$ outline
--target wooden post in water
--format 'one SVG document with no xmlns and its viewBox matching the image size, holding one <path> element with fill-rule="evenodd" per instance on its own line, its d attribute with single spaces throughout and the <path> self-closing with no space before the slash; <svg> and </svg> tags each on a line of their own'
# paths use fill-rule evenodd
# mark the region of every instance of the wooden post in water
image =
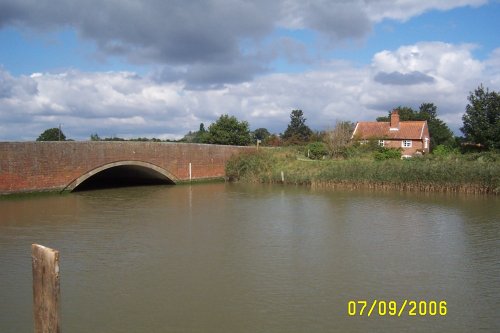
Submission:
<svg viewBox="0 0 500 333">
<path fill-rule="evenodd" d="M 60 333 L 59 312 L 60 287 L 59 274 L 59 252 L 55 250 L 36 244 L 32 244 L 32 260 L 33 282 L 33 294 L 34 306 L 33 310 L 34 316 L 34 333 Z"/>
</svg>

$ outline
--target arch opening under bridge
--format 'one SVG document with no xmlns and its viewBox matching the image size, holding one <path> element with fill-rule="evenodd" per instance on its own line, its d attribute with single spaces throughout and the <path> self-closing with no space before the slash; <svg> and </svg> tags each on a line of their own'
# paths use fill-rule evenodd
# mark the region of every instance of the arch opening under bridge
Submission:
<svg viewBox="0 0 500 333">
<path fill-rule="evenodd" d="M 169 171 L 150 163 L 139 161 L 119 161 L 106 164 L 87 172 L 70 183 L 64 190 L 71 191 L 80 191 L 107 188 L 152 185 L 174 185 L 178 180 Z"/>
</svg>

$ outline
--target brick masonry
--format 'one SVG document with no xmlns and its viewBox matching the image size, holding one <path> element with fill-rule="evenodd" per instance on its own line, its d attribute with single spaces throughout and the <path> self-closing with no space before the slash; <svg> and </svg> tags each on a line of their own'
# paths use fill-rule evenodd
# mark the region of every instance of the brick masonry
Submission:
<svg viewBox="0 0 500 333">
<path fill-rule="evenodd" d="M 417 152 L 426 153 L 430 152 L 429 151 L 429 147 L 425 148 L 424 145 L 423 140 L 409 140 L 412 142 L 411 147 L 403 147 L 403 140 L 386 140 L 388 139 L 384 140 L 384 147 L 388 148 L 401 149 L 402 149 L 402 155 L 410 156 L 414 156 Z"/>
<path fill-rule="evenodd" d="M 93 170 L 112 163 L 131 161 L 143 162 L 151 164 L 164 170 L 173 177 L 174 182 L 189 180 L 189 163 L 191 163 L 191 175 L 193 180 L 225 177 L 225 163 L 233 154 L 254 149 L 250 147 L 245 147 L 199 144 L 174 143 L 136 142 L 100 142 L 90 141 L 88 142 L 0 142 L 0 194 L 23 192 L 55 190 L 62 190 Z"/>
</svg>

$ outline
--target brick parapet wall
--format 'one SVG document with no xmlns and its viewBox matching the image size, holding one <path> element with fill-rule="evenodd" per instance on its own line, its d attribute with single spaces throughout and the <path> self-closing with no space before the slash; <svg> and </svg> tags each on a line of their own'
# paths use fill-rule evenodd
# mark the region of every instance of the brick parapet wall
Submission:
<svg viewBox="0 0 500 333">
<path fill-rule="evenodd" d="M 167 171 L 178 180 L 189 180 L 189 163 L 191 163 L 192 179 L 205 179 L 225 176 L 225 164 L 231 155 L 254 148 L 245 147 L 197 144 L 142 142 L 102 142 L 90 141 L 88 142 L 0 142 L 0 193 L 12 193 L 29 191 L 62 190 L 69 184 L 79 177 L 101 166 L 121 161 L 138 161 L 153 164 Z"/>
</svg>

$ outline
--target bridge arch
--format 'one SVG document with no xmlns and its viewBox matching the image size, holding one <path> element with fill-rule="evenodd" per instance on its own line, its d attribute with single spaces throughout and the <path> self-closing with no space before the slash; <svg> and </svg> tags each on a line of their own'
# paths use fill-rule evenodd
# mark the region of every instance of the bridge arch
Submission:
<svg viewBox="0 0 500 333">
<path fill-rule="evenodd" d="M 100 166 L 89 171 L 75 179 L 64 188 L 63 191 L 72 191 L 76 189 L 87 181 L 91 180 L 94 177 L 108 173 L 114 170 L 119 170 L 123 177 L 126 174 L 131 177 L 138 176 L 143 179 L 157 180 L 158 182 L 174 184 L 178 182 L 178 179 L 170 172 L 158 166 L 147 162 L 131 160 L 125 161 L 117 161 Z"/>
</svg>

